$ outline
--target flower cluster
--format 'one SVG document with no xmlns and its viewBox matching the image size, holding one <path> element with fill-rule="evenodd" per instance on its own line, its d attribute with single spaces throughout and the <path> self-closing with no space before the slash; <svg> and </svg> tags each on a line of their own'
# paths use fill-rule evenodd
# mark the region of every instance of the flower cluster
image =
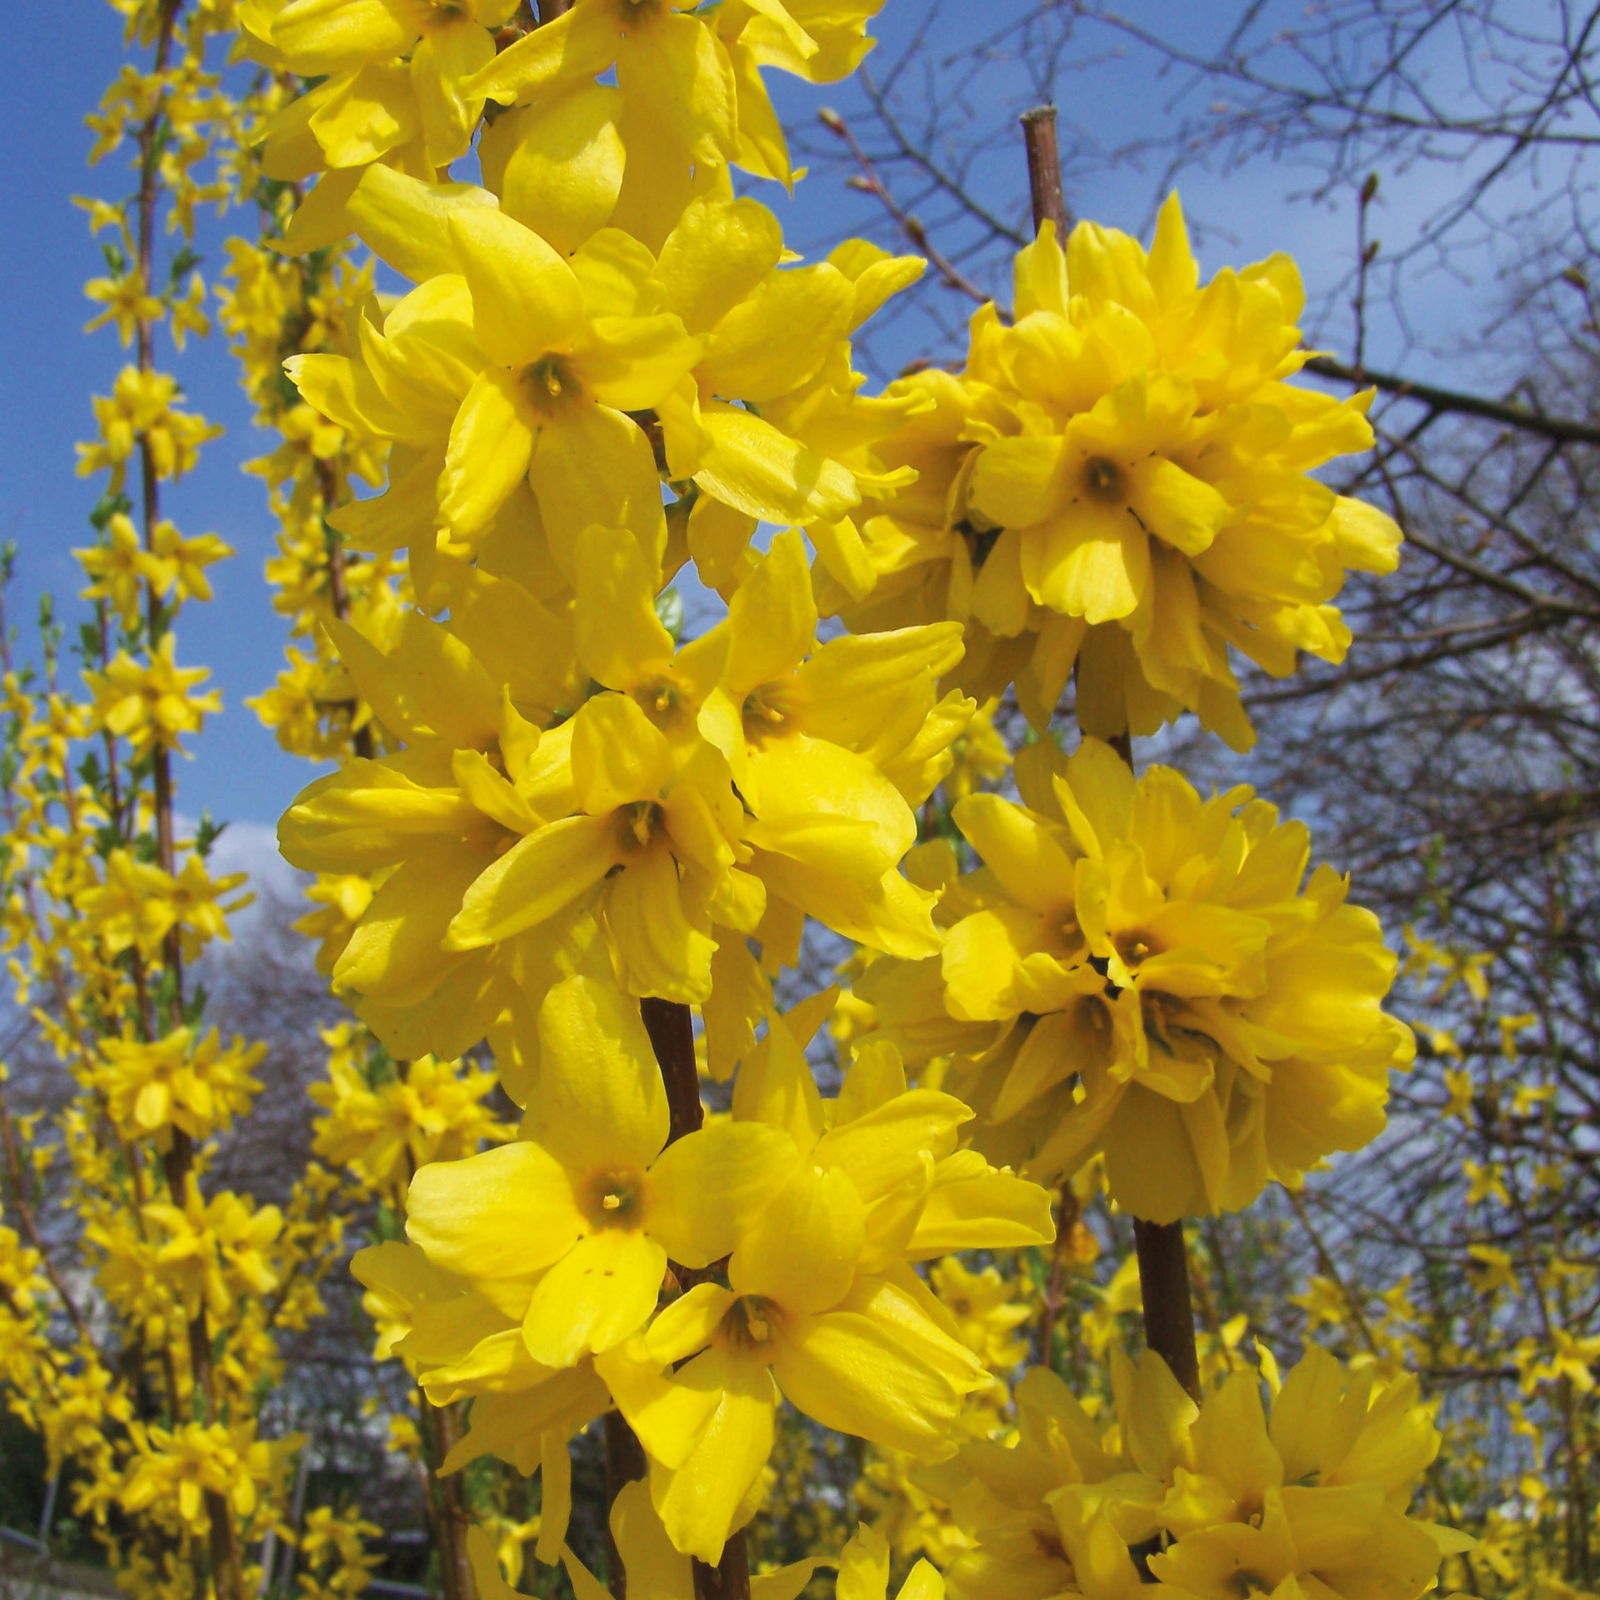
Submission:
<svg viewBox="0 0 1600 1600">
<path fill-rule="evenodd" d="M 1343 402 L 1289 383 L 1308 358 L 1295 323 L 1305 300 L 1296 268 L 1284 255 L 1201 284 L 1176 195 L 1166 203 L 1149 252 L 1125 234 L 1084 221 L 1062 246 L 1050 224 L 1017 258 L 1012 324 L 987 305 L 973 319 L 967 364 L 959 375 L 932 370 L 902 380 L 892 393 L 923 402 L 914 420 L 875 449 L 884 467 L 917 470 L 918 489 L 863 508 L 862 529 L 874 581 L 867 590 L 830 589 L 830 604 L 857 627 L 956 617 L 966 625 L 968 653 L 962 681 L 983 696 L 1014 679 L 1019 703 L 1037 727 L 1047 726 L 1070 675 L 1076 678 L 1076 718 L 1089 735 L 1149 734 L 1187 709 L 1238 749 L 1254 741 L 1230 660 L 1234 650 L 1277 677 L 1292 673 L 1299 651 L 1339 662 L 1351 639 L 1333 604 L 1347 571 L 1393 571 L 1401 538 L 1391 519 L 1307 476 L 1334 457 L 1371 446 L 1363 395 Z"/>
<path fill-rule="evenodd" d="M 1088 737 L 1070 758 L 1041 741 L 1017 758 L 1021 804 L 990 794 L 971 795 L 954 806 L 954 821 L 983 866 L 948 883 L 940 909 L 947 927 L 940 955 L 914 964 L 874 963 L 856 985 L 876 1005 L 881 1030 L 923 1050 L 955 1047 L 967 1052 L 947 1079 L 984 1117 L 983 1148 L 1051 1182 L 1103 1151 L 1109 1194 L 1127 1211 L 1160 1222 L 1249 1206 L 1269 1179 L 1293 1184 L 1332 1150 L 1360 1148 L 1381 1130 L 1390 1071 L 1411 1059 L 1411 1032 L 1381 1009 L 1396 966 L 1373 915 L 1346 902 L 1347 882 L 1326 865 L 1307 875 L 1310 835 L 1242 786 L 1204 800 L 1176 770 L 1154 766 L 1137 779 L 1112 747 Z"/>
</svg>

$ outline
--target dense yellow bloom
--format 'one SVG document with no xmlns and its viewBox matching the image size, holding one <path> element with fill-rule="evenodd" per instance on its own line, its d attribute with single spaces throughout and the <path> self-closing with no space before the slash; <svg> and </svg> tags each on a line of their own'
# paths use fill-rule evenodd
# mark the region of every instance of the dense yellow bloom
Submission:
<svg viewBox="0 0 1600 1600">
<path fill-rule="evenodd" d="M 101 671 L 85 671 L 84 679 L 95 699 L 96 723 L 112 734 L 125 738 L 141 753 L 157 747 L 179 751 L 181 735 L 198 732 L 206 715 L 221 711 L 221 694 L 216 688 L 197 694 L 194 688 L 209 676 L 208 668 L 179 668 L 174 661 L 175 636 L 168 631 L 147 659 L 140 661 L 121 650 Z"/>
<path fill-rule="evenodd" d="M 377 1074 L 366 1064 L 356 1029 L 343 1025 L 322 1035 L 331 1047 L 328 1082 L 311 1085 L 309 1096 L 327 1112 L 313 1124 L 313 1151 L 325 1159 L 352 1169 L 361 1180 L 381 1192 L 406 1183 L 414 1170 L 428 1162 L 454 1160 L 476 1152 L 482 1142 L 501 1142 L 511 1134 L 484 1103 L 496 1084 L 492 1071 L 469 1069 L 425 1055 L 400 1065 L 386 1062 Z"/>
<path fill-rule="evenodd" d="M 535 233 L 498 210 L 484 191 L 454 191 L 446 200 L 436 188 L 382 167 L 366 174 L 351 204 L 357 225 L 382 258 L 421 282 L 383 321 L 362 323 L 362 364 L 336 356 L 297 356 L 288 369 L 310 404 L 337 422 L 395 442 L 389 494 L 337 519 L 357 542 L 373 549 L 410 544 L 415 562 L 431 553 L 436 525 L 470 545 L 480 540 L 526 481 L 558 564 L 568 570 L 570 542 L 591 523 L 630 528 L 658 561 L 666 538 L 655 458 L 648 438 L 630 415 L 658 405 L 695 362 L 702 347 L 673 314 L 650 305 L 646 281 L 650 264 L 599 240 L 568 262 Z M 436 483 L 437 514 L 425 485 Z"/>
<path fill-rule="evenodd" d="M 692 375 L 659 410 L 669 477 L 696 486 L 685 528 L 686 543 L 705 579 L 727 593 L 740 581 L 756 520 L 813 528 L 824 561 L 832 556 L 834 542 L 825 531 L 859 503 L 865 487 L 881 492 L 910 473 L 889 479 L 856 464 L 853 434 L 861 431 L 852 410 L 860 377 L 849 370 L 848 336 L 893 294 L 921 274 L 919 259 L 889 257 L 856 240 L 843 245 L 827 261 L 787 266 L 781 228 L 774 214 L 752 200 L 707 194 L 688 204 L 661 246 L 654 276 L 669 306 L 706 345 Z M 889 406 L 896 421 L 906 408 Z"/>
<path fill-rule="evenodd" d="M 342 208 L 362 167 L 383 161 L 429 177 L 466 152 L 485 99 L 468 81 L 494 59 L 495 30 L 511 18 L 517 0 L 349 0 L 334 6 L 323 0 L 242 0 L 238 10 L 248 49 L 257 60 L 279 70 L 324 80 L 277 112 L 264 131 L 263 167 L 269 178 L 300 181 L 323 169 L 345 169 L 322 183 L 289 226 L 288 243 L 299 251 L 331 244 L 347 227 Z"/>
<path fill-rule="evenodd" d="M 797 1041 L 782 1023 L 773 1023 L 764 1052 L 746 1064 L 735 1088 L 735 1122 L 760 1121 L 787 1130 L 802 1160 L 771 1186 L 764 1206 L 745 1214 L 723 1283 L 702 1281 L 661 1310 L 644 1334 L 598 1360 L 598 1368 L 650 1457 L 651 1498 L 676 1548 L 715 1562 L 729 1533 L 749 1519 L 759 1498 L 759 1474 L 772 1448 L 775 1408 L 781 1396 L 822 1424 L 927 1458 L 948 1452 L 961 1396 L 982 1387 L 987 1377 L 938 1302 L 904 1263 L 964 1248 L 1013 1247 L 1051 1237 L 1047 1195 L 958 1146 L 957 1129 L 970 1112 L 951 1096 L 910 1089 L 893 1052 L 869 1051 L 852 1066 L 836 1102 L 822 1103 Z"/>
<path fill-rule="evenodd" d="M 1078 721 L 1091 734 L 1149 733 L 1187 707 L 1239 749 L 1252 742 L 1228 656 L 1234 649 L 1277 677 L 1291 673 L 1299 650 L 1341 661 L 1350 637 L 1332 604 L 1347 570 L 1391 571 L 1400 537 L 1391 519 L 1306 475 L 1333 457 L 1370 446 L 1364 395 L 1342 402 L 1287 383 L 1307 359 L 1295 324 L 1304 300 L 1295 266 L 1284 256 L 1201 284 L 1175 196 L 1165 206 L 1150 252 L 1117 231 L 1080 223 L 1062 250 L 1049 224 L 1017 258 L 1014 324 L 1003 327 L 992 305 L 975 316 L 967 370 L 960 378 L 930 372 L 905 382 L 936 405 L 883 448 L 885 463 L 919 465 L 924 483 L 908 500 L 887 499 L 863 528 L 883 586 L 858 612 L 864 626 L 955 615 L 975 630 L 968 681 L 988 694 L 1015 673 L 1020 703 L 1037 727 L 1047 722 L 1076 663 Z"/>
<path fill-rule="evenodd" d="M 158 480 L 175 480 L 194 467 L 201 444 L 220 436 L 223 428 L 173 406 L 180 393 L 175 378 L 163 373 L 143 373 L 130 365 L 119 372 L 110 397 L 95 396 L 93 406 L 101 437 L 97 444 L 78 444 L 80 477 L 109 468 L 111 492 L 120 490 L 126 477 L 126 463 L 141 442 L 148 445 Z"/>
<path fill-rule="evenodd" d="M 462 1161 L 432 1163 L 418 1171 L 409 1192 L 407 1230 L 432 1264 L 479 1288 L 498 1308 L 521 1322 L 523 1342 L 534 1360 L 554 1369 L 574 1365 L 585 1353 L 610 1349 L 639 1330 L 655 1310 L 668 1260 L 697 1270 L 730 1253 L 755 1195 L 781 1179 L 788 1144 L 781 1132 L 758 1126 L 727 1125 L 699 1130 L 667 1145 L 669 1117 L 665 1088 L 637 1009 L 608 987 L 577 976 L 553 988 L 541 1007 L 539 1088 L 525 1124 L 526 1138 Z"/>
<path fill-rule="evenodd" d="M 372 1571 L 383 1563 L 380 1555 L 369 1548 L 369 1542 L 380 1538 L 384 1530 L 351 1511 L 337 1511 L 331 1506 L 314 1506 L 307 1514 L 299 1539 L 300 1561 L 305 1569 L 298 1579 L 302 1600 L 354 1600 L 366 1590 Z"/>
<path fill-rule="evenodd" d="M 966 1444 L 955 1462 L 926 1474 L 979 1542 L 948 1571 L 953 1600 L 1048 1600 L 1081 1594 L 1088 1600 L 1131 1600 L 1144 1587 L 1133 1552 L 1157 1540 L 1147 1571 L 1171 1594 L 1201 1600 L 1237 1600 L 1241 1594 L 1357 1597 L 1383 1594 L 1413 1600 L 1431 1586 L 1443 1555 L 1471 1546 L 1461 1535 L 1409 1519 L 1404 1511 L 1440 1440 L 1412 1377 L 1382 1386 L 1368 1369 L 1346 1374 L 1327 1353 L 1313 1348 L 1278 1386 L 1275 1366 L 1263 1367 L 1272 1391 L 1270 1413 L 1262 1405 L 1262 1375 L 1250 1367 L 1235 1371 L 1196 1408 L 1153 1354 L 1143 1356 L 1136 1377 L 1124 1361 L 1114 1367 L 1115 1415 L 1093 1421 L 1052 1373 L 1034 1368 L 1017 1389 L 1020 1437 L 1012 1448 L 997 1441 Z"/>
<path fill-rule="evenodd" d="M 222 1191 L 203 1203 L 192 1181 L 182 1204 L 149 1201 L 142 1209 L 143 1217 L 157 1232 L 152 1265 L 156 1277 L 176 1287 L 191 1322 L 204 1308 L 212 1318 L 228 1319 L 241 1293 L 265 1294 L 277 1286 L 281 1277 L 272 1247 L 282 1231 L 283 1214 L 277 1205 L 259 1206 L 232 1191 Z"/>
<path fill-rule="evenodd" d="M 1110 1195 L 1133 1214 L 1161 1221 L 1248 1205 L 1269 1179 L 1292 1182 L 1332 1150 L 1360 1148 L 1382 1128 L 1389 1071 L 1409 1061 L 1412 1036 L 1380 1007 L 1396 966 L 1372 914 L 1346 903 L 1347 883 L 1326 865 L 1306 876 L 1310 835 L 1242 786 L 1204 801 L 1176 771 L 1158 766 L 1137 780 L 1110 747 L 1090 739 L 1068 760 L 1041 742 L 1018 759 L 1023 806 L 992 795 L 972 795 L 955 807 L 956 822 L 985 865 L 961 884 L 962 904 L 938 958 L 946 1008 L 959 1021 L 998 1024 L 991 1049 L 952 1075 L 986 1120 L 983 1147 L 1047 1180 L 1072 1171 L 1103 1149 Z"/>
<path fill-rule="evenodd" d="M 164 1149 L 174 1126 L 198 1142 L 229 1126 L 235 1117 L 247 1111 L 261 1085 L 250 1073 L 267 1052 L 264 1043 L 247 1046 L 237 1038 L 224 1050 L 215 1028 L 198 1038 L 194 1029 L 183 1027 L 149 1044 L 134 1038 L 106 1039 L 101 1044 L 103 1063 L 96 1076 L 107 1095 L 111 1116 L 136 1136 L 154 1134 Z"/>
<path fill-rule="evenodd" d="M 176 876 L 151 863 L 137 860 L 130 851 L 119 847 L 106 856 L 103 881 L 84 888 L 76 898 L 76 906 L 91 922 L 108 955 L 134 947 L 147 957 L 155 955 L 166 936 L 176 928 L 185 958 L 193 960 L 212 939 L 230 939 L 226 916 L 249 905 L 255 897 L 248 893 L 233 895 L 247 880 L 242 872 L 213 879 L 199 855 L 190 855 Z"/>
<path fill-rule="evenodd" d="M 253 1424 L 235 1425 L 186 1423 L 174 1429 L 130 1423 L 138 1453 L 125 1488 L 118 1498 L 122 1508 L 131 1513 L 154 1505 L 202 1538 L 210 1525 L 204 1502 L 207 1492 L 223 1496 L 240 1518 L 249 1518 L 256 1509 L 260 1495 L 275 1486 L 289 1456 L 305 1443 L 303 1436 L 293 1435 L 269 1442 L 256 1438 Z"/>
<path fill-rule="evenodd" d="M 503 51 L 470 85 L 475 92 L 505 104 L 545 100 L 589 86 L 597 76 L 612 70 L 626 113 L 620 132 L 630 178 L 637 184 L 653 180 L 676 192 L 690 167 L 737 165 L 759 175 L 792 181 L 786 141 L 759 75 L 762 66 L 776 67 L 816 83 L 836 81 L 851 72 L 870 47 L 863 30 L 884 0 L 734 0 L 704 13 L 690 0 L 577 0 L 570 11 Z"/>
<path fill-rule="evenodd" d="M 362 1013 L 396 1056 L 461 1053 L 508 1016 L 518 1034 L 543 987 L 592 960 L 597 935 L 620 982 L 633 993 L 704 1002 L 720 949 L 740 961 L 746 935 L 760 939 L 768 965 L 794 961 L 803 916 L 901 955 L 924 955 L 937 947 L 926 894 L 898 875 L 898 860 L 915 838 L 914 811 L 948 766 L 948 748 L 972 708 L 959 694 L 937 699 L 936 680 L 960 650 L 952 625 L 817 644 L 800 536 L 782 535 L 740 591 L 728 621 L 680 650 L 653 610 L 660 573 L 628 532 L 589 528 L 573 550 L 577 595 L 568 621 L 510 580 L 477 578 L 445 626 L 410 618 L 386 657 L 348 628 L 333 628 L 359 693 L 407 748 L 400 756 L 357 761 L 304 791 L 279 828 L 285 856 L 310 871 L 378 870 L 383 882 L 333 966 L 334 982 L 363 996 Z M 530 636 L 550 641 L 549 655 L 521 650 Z"/>
</svg>

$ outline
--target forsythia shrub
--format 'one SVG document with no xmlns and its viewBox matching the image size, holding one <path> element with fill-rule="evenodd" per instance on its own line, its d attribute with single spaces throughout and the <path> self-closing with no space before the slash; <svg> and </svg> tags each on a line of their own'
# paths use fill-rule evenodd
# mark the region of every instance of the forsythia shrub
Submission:
<svg viewBox="0 0 1600 1600">
<path fill-rule="evenodd" d="M 533 1592 L 681 1597 L 1117 1600 L 1152 1586 L 1180 1600 L 1415 1600 L 1473 1540 L 1408 1511 L 1423 1477 L 1443 1504 L 1432 1410 L 1381 1340 L 1346 1363 L 1311 1343 L 1287 1373 L 1241 1314 L 1194 1332 L 1183 1221 L 1239 1211 L 1378 1136 L 1413 1033 L 1383 1008 L 1399 963 L 1305 828 L 1242 785 L 1206 797 L 1170 766 L 1137 767 L 1131 740 L 1190 714 L 1238 751 L 1252 743 L 1234 657 L 1279 676 L 1351 645 L 1335 603 L 1347 573 L 1392 571 L 1401 539 L 1390 519 L 1310 475 L 1372 441 L 1364 406 L 1301 387 L 1300 279 L 1283 256 L 1203 283 L 1173 196 L 1147 249 L 1113 229 L 1044 220 L 1017 260 L 1014 307 L 977 311 L 964 361 L 867 388 L 851 340 L 924 266 L 856 239 L 802 262 L 752 180 L 796 181 L 763 73 L 834 83 L 863 59 L 876 0 L 449 0 L 117 0 L 151 69 L 122 78 L 97 118 L 103 153 L 132 142 L 140 193 L 89 211 L 117 239 L 89 296 L 138 358 L 117 377 L 79 470 L 109 475 L 85 569 L 84 696 L 62 687 L 54 633 L 39 677 L 6 663 L 6 941 L 73 1096 L 33 1160 L 79 1215 L 87 1284 L 51 1266 L 22 1149 L 33 1129 L 0 1105 L 12 1225 L 0 1229 L 0 1383 L 93 1520 L 129 1593 L 242 1598 L 279 1585 L 274 1540 L 300 1539 L 300 1594 L 359 1595 L 381 1530 L 347 1504 L 292 1514 L 287 1481 L 302 1440 L 257 1426 L 280 1335 L 307 1322 L 348 1227 L 381 1361 L 404 1363 L 410 1395 L 379 1422 L 423 1466 L 438 1584 L 452 1600 Z M 273 450 L 256 462 L 279 532 L 268 574 L 290 630 L 286 669 L 253 708 L 288 751 L 327 764 L 281 819 L 282 854 L 313 877 L 300 930 L 353 1018 L 327 1030 L 310 1168 L 272 1205 L 209 1181 L 220 1140 L 263 1093 L 262 1047 L 208 1029 L 187 971 L 244 901 L 240 879 L 209 875 L 210 829 L 179 839 L 172 765 L 220 706 L 172 626 L 228 547 L 178 533 L 157 496 L 216 434 L 154 362 L 153 330 L 207 335 L 206 288 L 183 250 L 158 272 L 152 219 L 159 201 L 185 238 L 198 204 L 250 201 L 260 238 L 231 240 L 217 315 Z M 1593 1351 L 1553 1333 L 1520 1370 L 1586 1394 Z M 233 100 L 206 49 L 227 41 L 248 86 Z M 808 994 L 793 973 L 822 952 L 841 981 Z M 606 1505 L 581 1501 L 603 1438 Z M 1130 1360 L 1127 1321 L 1142 1310 L 1149 1349 Z"/>
</svg>

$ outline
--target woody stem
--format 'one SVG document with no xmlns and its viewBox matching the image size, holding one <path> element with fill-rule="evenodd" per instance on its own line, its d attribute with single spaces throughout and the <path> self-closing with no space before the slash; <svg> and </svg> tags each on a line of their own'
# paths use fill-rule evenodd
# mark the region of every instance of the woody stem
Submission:
<svg viewBox="0 0 1600 1600">
<path fill-rule="evenodd" d="M 670 1114 L 669 1143 L 699 1129 L 704 1119 L 694 1041 L 692 1012 L 687 1004 L 648 997 L 641 1001 L 641 1014 L 665 1082 Z M 750 1600 L 747 1544 L 742 1530 L 730 1535 L 717 1565 L 693 1560 L 695 1600 Z M 627 1449 L 623 1435 L 637 1454 L 639 1476 L 645 1468 L 637 1440 L 619 1415 L 607 1418 L 608 1490 L 613 1496 L 628 1479 L 612 1479 L 613 1441 L 616 1437 L 618 1456 Z M 614 1564 L 610 1588 L 615 1600 L 625 1600 L 625 1581 L 621 1575 L 619 1562 Z"/>
<path fill-rule="evenodd" d="M 1161 1355 L 1181 1385 L 1198 1404 L 1200 1388 L 1186 1246 L 1182 1221 L 1162 1225 L 1135 1218 L 1134 1231 L 1142 1298 L 1147 1347 Z"/>
</svg>

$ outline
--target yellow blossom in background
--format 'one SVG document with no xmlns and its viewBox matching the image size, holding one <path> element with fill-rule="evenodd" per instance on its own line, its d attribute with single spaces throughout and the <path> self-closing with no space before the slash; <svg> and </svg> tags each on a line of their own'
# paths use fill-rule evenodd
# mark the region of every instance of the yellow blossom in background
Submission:
<svg viewBox="0 0 1600 1600">
<path fill-rule="evenodd" d="M 209 1137 L 248 1109 L 261 1085 L 250 1073 L 267 1052 L 264 1043 L 247 1046 L 237 1038 L 225 1049 L 215 1028 L 200 1036 L 186 1026 L 153 1043 L 126 1038 L 105 1040 L 101 1046 L 104 1064 L 99 1075 L 113 1118 L 137 1135 L 156 1134 L 160 1148 L 168 1144 L 172 1127 L 199 1141 Z"/>
<path fill-rule="evenodd" d="M 166 633 L 150 657 L 143 662 L 122 651 L 102 671 L 88 670 L 83 676 L 94 697 L 96 719 L 108 732 L 129 740 L 138 752 L 157 747 L 179 751 L 181 736 L 199 732 L 205 716 L 221 711 L 221 691 L 193 692 L 210 675 L 206 668 L 178 668 L 174 659 L 175 635 Z"/>
<path fill-rule="evenodd" d="M 239 1516 L 247 1518 L 255 1511 L 259 1497 L 284 1469 L 286 1459 L 304 1443 L 303 1436 L 293 1435 L 269 1442 L 256 1438 L 251 1425 L 232 1429 L 222 1424 L 187 1423 L 175 1429 L 132 1423 L 131 1427 L 139 1452 L 128 1483 L 119 1496 L 122 1509 L 132 1512 L 158 1504 L 167 1516 L 174 1516 L 191 1530 L 203 1536 L 208 1525 L 203 1496 L 208 1492 L 224 1496 Z"/>
<path fill-rule="evenodd" d="M 220 436 L 223 430 L 196 415 L 174 408 L 180 393 L 175 378 L 161 373 L 144 374 L 130 365 L 119 372 L 110 397 L 95 397 L 93 405 L 101 436 L 97 443 L 78 446 L 78 474 L 83 476 L 108 469 L 112 493 L 121 489 L 126 475 L 126 464 L 141 440 L 148 444 L 158 480 L 177 480 L 195 466 L 201 444 Z"/>
<path fill-rule="evenodd" d="M 405 1186 L 414 1170 L 428 1162 L 454 1160 L 473 1153 L 483 1142 L 503 1142 L 512 1131 L 497 1120 L 485 1102 L 495 1086 L 494 1073 L 424 1056 L 402 1064 L 386 1063 L 377 1069 L 361 1059 L 364 1053 L 357 1030 L 346 1024 L 322 1034 L 330 1049 L 328 1082 L 312 1085 L 309 1096 L 326 1111 L 314 1124 L 313 1150 L 324 1159 L 346 1167 L 379 1192 Z"/>
<path fill-rule="evenodd" d="M 154 323 L 165 315 L 166 307 L 161 299 L 148 293 L 141 274 L 134 270 L 118 278 L 92 279 L 84 288 L 87 297 L 104 305 L 105 309 L 84 326 L 84 332 L 91 332 L 114 322 L 123 348 L 130 346 L 138 325 Z"/>
<path fill-rule="evenodd" d="M 992 1372 L 1005 1373 L 1026 1359 L 1029 1343 L 1020 1331 L 1036 1314 L 1029 1300 L 1016 1298 L 1023 1285 L 1007 1282 L 993 1266 L 974 1273 L 965 1268 L 957 1258 L 949 1257 L 935 1265 L 930 1274 L 931 1287 L 954 1319 L 961 1338 Z"/>
</svg>

